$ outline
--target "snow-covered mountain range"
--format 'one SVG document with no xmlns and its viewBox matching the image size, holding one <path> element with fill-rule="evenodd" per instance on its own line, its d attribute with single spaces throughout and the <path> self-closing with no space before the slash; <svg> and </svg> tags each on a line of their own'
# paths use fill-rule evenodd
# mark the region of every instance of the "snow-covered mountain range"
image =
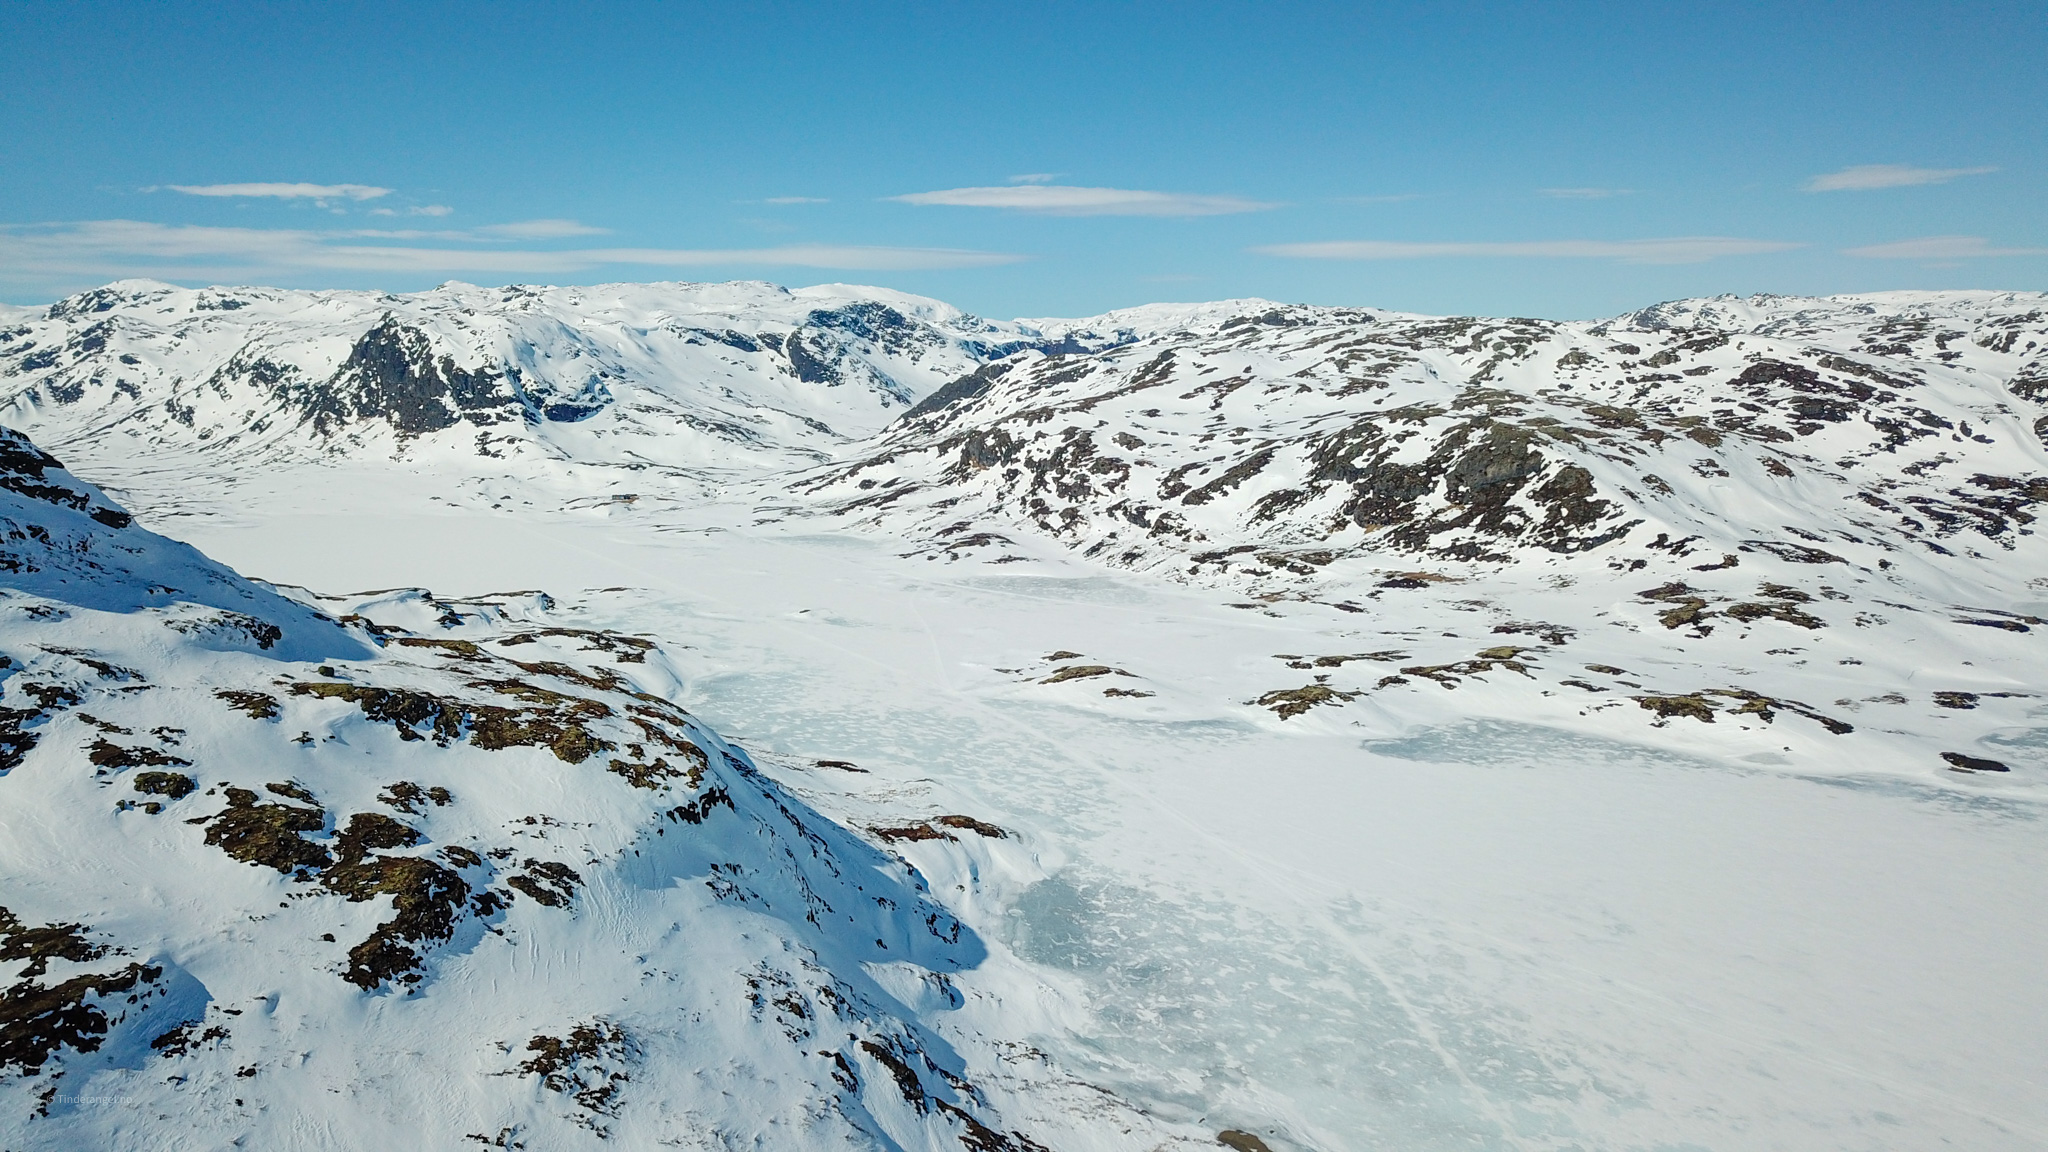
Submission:
<svg viewBox="0 0 2048 1152">
<path fill-rule="evenodd" d="M 881 521 L 931 530 L 935 539 L 999 522 L 1026 526 L 1110 563 L 1146 567 L 1186 565 L 1291 570 L 1354 558 L 1497 562 L 1542 555 L 1645 553 L 1652 540 L 1686 540 L 1688 550 L 1798 552 L 1808 544 L 1831 544 L 1870 564 L 1884 557 L 2010 552 L 2047 496 L 2048 299 L 2036 294 L 1946 293 L 1678 302 L 1598 323 L 1440 318 L 1242 302 L 1143 326 L 1145 335 L 1105 353 L 1018 352 L 927 396 L 859 459 L 812 486 Z"/>
<path fill-rule="evenodd" d="M 1483 995 L 1348 933 L 1389 865 L 1341 838 L 1336 901 L 1280 959 L 1230 933 L 1168 942 L 1155 912 L 1092 923 L 1120 884 L 1240 926 L 1273 913 L 1223 874 L 1296 875 L 1271 861 L 1337 800 L 1254 786 L 1213 832 L 1183 836 L 1215 789 L 1119 773 L 1154 760 L 1235 784 L 1246 766 L 1329 762 L 1321 789 L 1346 795 L 1358 765 L 1534 765 L 1561 781 L 1589 761 L 1828 783 L 2030 828 L 2048 787 L 2040 645 L 2048 642 L 2048 293 L 1930 292 L 1677 301 L 1590 323 L 1432 316 L 1239 300 L 1000 323 L 882 288 L 733 283 L 326 293 L 122 282 L 38 309 L 0 309 L 0 424 L 0 582 L 0 748 L 12 824 L 0 848 L 9 1146 L 105 1145 L 142 1113 L 223 1144 L 401 1143 L 433 1111 L 427 1144 L 565 1147 L 602 1138 L 708 1147 L 1159 1148 L 1218 1135 L 1244 1148 L 1737 1146 L 1791 1069 L 1731 1055 L 1712 1085 L 1625 1080 L 1720 1052 L 1704 1030 L 1599 1049 L 1604 1007 L 1538 1036 L 1531 1004 L 1459 1016 Z M 2048 1126 L 2006 1089 L 1948 1081 L 1914 1139 L 1967 1112 L 1980 1137 Z M 1896 1067 L 1816 1092 L 1847 1134 L 1944 1038 L 1903 1023 Z M 1580 932 L 1575 910 L 1503 945 L 1416 938 L 1411 958 L 1456 953 L 1458 971 Z M 1243 946 L 1251 974 L 1231 1000 L 1176 964 Z M 1886 920 L 1810 945 L 1839 965 L 1897 942 Z M 264 563 L 256 582 L 143 525 Z M 1847 1009 L 1825 1008 L 1786 1050 L 1825 1049 Z M 424 584 L 442 589 L 350 593 L 335 570 Z M 1597 970 L 1613 939 L 1602 926 L 1558 970 Z M 1146 871 L 1198 842 L 1216 873 Z M 1322 954 L 1360 957 L 1348 978 L 1286 967 Z M 1317 1036 L 1313 1052 L 1267 1055 L 1280 1035 Z M 2033 1067 L 2017 1039 L 1999 1050 L 2022 1081 Z M 1964 1010 L 1912 1000 L 1912 1021 Z M 1732 991 L 1709 1016 L 1749 1011 Z"/>
<path fill-rule="evenodd" d="M 923 394 L 988 360 L 1048 342 L 1029 328 L 983 321 L 938 302 L 883 290 L 830 285 L 792 291 L 761 282 L 486 289 L 455 283 L 421 294 L 289 291 L 259 288 L 188 290 L 150 281 L 123 281 L 28 315 L 15 312 L 4 332 L 8 372 L 35 385 L 13 397 L 8 419 L 17 427 L 63 426 L 66 435 L 130 437 L 153 446 L 195 446 L 267 460 L 309 454 L 533 454 L 581 460 L 749 469 L 819 458 L 841 443 L 876 432 Z"/>
</svg>

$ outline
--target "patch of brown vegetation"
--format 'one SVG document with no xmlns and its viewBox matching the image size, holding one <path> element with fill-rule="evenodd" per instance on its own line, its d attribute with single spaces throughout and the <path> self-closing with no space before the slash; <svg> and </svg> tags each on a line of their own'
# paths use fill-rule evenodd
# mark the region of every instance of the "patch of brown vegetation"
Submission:
<svg viewBox="0 0 2048 1152">
<path fill-rule="evenodd" d="M 1039 683 L 1046 684 L 1055 684 L 1080 679 L 1112 674 L 1126 676 L 1133 676 L 1130 672 L 1102 665 L 1075 665 L 1060 669 Z"/>
<path fill-rule="evenodd" d="M 584 651 L 601 651 L 613 654 L 617 663 L 641 663 L 645 661 L 646 654 L 656 646 L 653 642 L 642 638 L 606 631 L 558 627 L 550 627 L 507 637 L 496 642 L 501 646 L 507 647 L 531 643 L 543 638 L 556 637 L 582 639 L 585 643 Z"/>
<path fill-rule="evenodd" d="M 575 1027 L 564 1037 L 534 1036 L 525 1049 L 534 1055 L 516 1066 L 518 1074 L 539 1076 L 544 1089 L 573 1098 L 577 1106 L 593 1114 L 616 1115 L 620 1090 L 631 1078 L 625 1068 L 637 1054 L 630 1036 L 615 1023 L 599 1019 Z"/>
<path fill-rule="evenodd" d="M 1302 714 L 1317 706 L 1340 704 L 1356 698 L 1364 693 L 1356 691 L 1340 691 L 1320 682 L 1294 689 L 1268 692 L 1252 702 L 1258 706 L 1270 708 L 1283 720 Z"/>
<path fill-rule="evenodd" d="M 191 777 L 180 773 L 157 771 L 148 771 L 137 774 L 132 780 L 134 790 L 141 793 L 165 796 L 172 800 L 180 799 L 194 791 L 197 782 Z"/>
<path fill-rule="evenodd" d="M 457 659 L 480 661 L 491 660 L 492 656 L 475 643 L 464 640 L 408 636 L 398 639 L 397 644 L 407 647 L 437 649 Z"/>
<path fill-rule="evenodd" d="M 876 836 L 886 841 L 925 841 L 951 838 L 948 834 L 926 823 L 919 823 L 892 827 L 876 827 L 871 830 Z"/>
<path fill-rule="evenodd" d="M 971 831 L 983 837 L 998 839 L 1007 838 L 1008 834 L 1004 829 L 994 825 L 965 815 L 952 814 L 936 817 L 935 823 L 944 827 Z"/>
<path fill-rule="evenodd" d="M 190 762 L 149 747 L 126 747 L 117 745 L 98 737 L 88 749 L 88 760 L 101 770 L 123 770 L 136 767 L 188 767 Z"/>
<path fill-rule="evenodd" d="M 1786 711 L 1814 721 L 1833 734 L 1842 735 L 1855 731 L 1852 725 L 1822 714 L 1803 704 L 1736 688 L 1712 688 L 1685 695 L 1643 695 L 1632 697 L 1644 709 L 1659 714 L 1659 724 L 1676 717 L 1688 717 L 1712 724 L 1717 708 L 1716 701 L 1727 700 L 1737 703 L 1724 709 L 1732 715 L 1755 715 L 1766 723 L 1774 721 L 1779 710 Z"/>
<path fill-rule="evenodd" d="M 453 797 L 447 788 L 438 786 L 423 788 L 416 783 L 401 781 L 388 786 L 377 798 L 381 802 L 408 814 L 417 814 L 423 805 L 430 802 L 437 807 L 451 804 Z"/>
<path fill-rule="evenodd" d="M 195 1031 L 203 1021 L 193 1020 L 179 1025 L 152 1039 L 149 1046 L 163 1056 L 172 1058 L 185 1056 L 195 1049 L 203 1045 L 216 1043 L 227 1038 L 229 1034 L 227 1027 L 217 1025 Z"/>
<path fill-rule="evenodd" d="M 11 1068 L 33 1077 L 60 1047 L 87 1054 L 99 1049 L 112 1023 L 97 1003 L 122 999 L 132 1002 L 137 987 L 160 979 L 162 968 L 131 963 L 111 972 L 80 974 L 50 986 L 40 983 L 53 959 L 83 964 L 104 958 L 109 950 L 86 940 L 78 923 L 27 927 L 11 911 L 0 907 L 0 961 L 24 963 L 13 984 L 0 994 L 0 1068 Z"/>
<path fill-rule="evenodd" d="M 299 868 L 323 868 L 332 860 L 324 847 L 304 839 L 301 833 L 322 831 L 326 823 L 326 812 L 318 807 L 302 807 L 273 803 L 259 803 L 258 794 L 245 788 L 231 787 L 224 789 L 228 807 L 206 822 L 205 843 L 219 847 L 230 856 L 245 863 L 270 867 L 287 875 Z"/>
<path fill-rule="evenodd" d="M 1482 650 L 1471 659 L 1436 666 L 1409 666 L 1400 669 L 1401 674 L 1433 680 L 1446 688 L 1455 688 L 1461 677 L 1477 676 L 1500 667 L 1525 676 L 1530 676 L 1529 665 L 1518 658 L 1528 648 L 1515 646 L 1498 646 Z"/>
<path fill-rule="evenodd" d="M 369 992 L 389 980 L 409 985 L 419 982 L 422 955 L 413 945 L 447 940 L 453 933 L 453 926 L 470 894 L 470 888 L 457 874 L 431 860 L 408 856 L 379 856 L 333 866 L 322 877 L 322 885 L 354 903 L 386 895 L 392 896 L 396 914 L 349 951 L 344 979 Z"/>
<path fill-rule="evenodd" d="M 575 889 L 581 884 L 580 874 L 567 866 L 556 862 L 527 859 L 523 865 L 524 874 L 512 876 L 506 881 L 508 885 L 547 907 L 560 908 L 568 907 L 572 901 Z"/>
<path fill-rule="evenodd" d="M 1708 601 L 1682 582 L 1672 582 L 1637 594 L 1642 598 L 1675 606 L 1658 613 L 1658 619 L 1668 630 L 1690 625 L 1703 634 L 1711 632 L 1711 626 L 1703 623 L 1703 617 L 1712 614 L 1707 611 Z"/>
<path fill-rule="evenodd" d="M 615 746 L 584 728 L 586 722 L 614 715 L 612 709 L 601 702 L 570 696 L 513 680 L 478 680 L 468 685 L 522 701 L 528 707 L 516 708 L 474 703 L 412 690 L 378 688 L 346 683 L 300 682 L 290 688 L 294 694 L 354 702 L 369 720 L 393 724 L 402 740 L 432 739 L 444 746 L 467 735 L 468 743 L 490 751 L 520 746 L 546 747 L 565 763 L 575 764 Z"/>
<path fill-rule="evenodd" d="M 261 720 L 277 719 L 281 714 L 279 702 L 273 697 L 265 693 L 253 691 L 221 689 L 213 694 L 232 708 L 242 711 L 252 719 Z"/>
<path fill-rule="evenodd" d="M 420 842 L 420 835 L 416 830 L 380 813 L 357 813 L 351 816 L 346 826 L 334 837 L 334 852 L 341 866 L 357 866 L 373 850 L 413 846 Z"/>
</svg>

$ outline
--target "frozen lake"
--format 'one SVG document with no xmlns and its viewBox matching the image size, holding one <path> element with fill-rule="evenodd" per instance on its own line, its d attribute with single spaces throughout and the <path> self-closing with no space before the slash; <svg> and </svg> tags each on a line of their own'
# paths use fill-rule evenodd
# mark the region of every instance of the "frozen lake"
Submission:
<svg viewBox="0 0 2048 1152">
<path fill-rule="evenodd" d="M 736 526 L 707 511 L 699 524 L 533 514 L 434 513 L 405 504 L 389 515 L 214 512 L 157 523 L 250 575 L 334 591 L 421 584 L 447 596 L 542 587 L 599 625 L 657 634 L 684 651 L 686 703 L 827 809 L 834 801 L 803 765 L 823 757 L 858 762 L 878 789 L 938 788 L 1025 839 L 1049 877 L 962 912 L 980 933 L 1038 967 L 1072 1002 L 1036 1042 L 1082 1075 L 1168 1116 L 1260 1133 L 1276 1149 L 2016 1149 L 2048 1147 L 2048 848 L 2037 803 L 2021 793 L 1971 793 L 1766 754 L 1736 757 L 1573 732 L 1511 716 L 1402 715 L 1370 702 L 1283 721 L 1245 702 L 1290 682 L 1273 655 L 1369 647 L 1388 621 L 1304 606 L 1234 610 L 1221 595 L 1040 560 L 1026 571 L 904 559 L 880 542 Z M 1132 674 L 1046 686 L 1046 656 L 1059 649 Z M 1151 694 L 1104 698 L 1104 681 Z M 2043 733 L 2020 729 L 2004 738 L 2023 748 Z"/>
</svg>

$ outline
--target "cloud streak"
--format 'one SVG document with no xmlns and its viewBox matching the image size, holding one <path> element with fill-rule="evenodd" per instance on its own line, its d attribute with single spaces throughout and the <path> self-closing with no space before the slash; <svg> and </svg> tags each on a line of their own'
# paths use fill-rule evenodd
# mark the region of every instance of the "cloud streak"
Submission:
<svg viewBox="0 0 2048 1152">
<path fill-rule="evenodd" d="M 503 224 L 482 226 L 472 230 L 484 236 L 528 239 L 555 238 L 608 234 L 608 229 L 586 225 L 572 219 L 537 219 Z"/>
<path fill-rule="evenodd" d="M 1952 260 L 1992 257 L 2048 255 L 2048 247 L 1993 247 L 1984 237 L 1966 236 L 1937 236 L 1905 240 L 1844 250 L 1842 254 L 1854 257 L 1888 259 Z"/>
<path fill-rule="evenodd" d="M 961 269 L 1012 263 L 1025 258 L 1016 254 L 960 249 L 818 244 L 794 244 L 768 248 L 696 249 L 629 247 L 555 249 L 423 246 L 374 241 L 433 240 L 471 242 L 491 238 L 475 232 L 326 231 L 166 225 L 128 220 L 102 220 L 53 225 L 0 225 L 0 265 L 6 280 L 23 283 L 66 278 L 144 276 L 209 279 L 288 276 L 332 272 L 424 274 L 569 275 L 607 266 L 692 267 L 796 267 L 854 271 L 895 271 Z M 492 236 L 523 238 L 586 234 L 597 229 L 562 230 L 574 221 L 537 221 L 497 227 Z"/>
<path fill-rule="evenodd" d="M 1036 184 L 1019 184 L 995 187 L 969 187 L 899 195 L 887 199 L 912 204 L 1005 209 L 1037 215 L 1191 217 L 1255 212 L 1276 208 L 1280 205 L 1230 196 L 1199 195 L 1140 190 Z"/>
<path fill-rule="evenodd" d="M 272 183 L 236 183 L 201 185 L 164 185 L 170 190 L 189 195 L 208 197 L 241 197 L 299 199 L 345 199 L 357 201 L 376 199 L 390 194 L 393 189 L 357 184 Z"/>
<path fill-rule="evenodd" d="M 1837 172 L 1811 177 L 1801 188 L 1807 192 L 1862 191 L 1946 183 L 1961 177 L 1996 172 L 1997 167 L 1978 167 L 1947 169 L 1924 168 L 1896 165 L 1862 165 L 1845 168 Z"/>
<path fill-rule="evenodd" d="M 1291 258 L 1349 260 L 1391 260 L 1448 258 L 1608 259 L 1631 264 L 1675 264 L 1698 263 L 1722 257 L 1771 253 L 1803 247 L 1796 243 L 1728 237 L 1676 237 L 1619 241 L 1571 240 L 1516 242 L 1435 242 L 1345 241 L 1268 245 L 1250 249 L 1256 253 Z"/>
</svg>

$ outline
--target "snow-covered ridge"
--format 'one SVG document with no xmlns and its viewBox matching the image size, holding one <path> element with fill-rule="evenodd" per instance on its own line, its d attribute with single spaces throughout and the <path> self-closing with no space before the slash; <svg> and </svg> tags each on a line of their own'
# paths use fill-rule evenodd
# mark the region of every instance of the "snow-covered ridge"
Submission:
<svg viewBox="0 0 2048 1152">
<path fill-rule="evenodd" d="M 1294 604 L 1333 609 L 1329 630 L 1366 633 L 1351 650 L 1296 651 L 1241 701 L 1301 725 L 1320 715 L 1395 732 L 1422 716 L 1601 727 L 1610 737 L 1678 725 L 1684 737 L 1775 764 L 1778 752 L 1744 746 L 1765 731 L 1803 730 L 1818 760 L 1923 777 L 1992 772 L 2031 788 L 2038 764 L 2004 750 L 2036 706 L 2029 675 L 2048 616 L 2048 551 L 2038 530 L 2048 486 L 2048 296 L 2028 293 L 1898 293 L 1814 300 L 1771 297 L 1676 302 L 1596 323 L 1423 317 L 1282 305 L 1170 324 L 1099 353 L 1021 352 L 935 392 L 851 462 L 815 469 L 783 512 L 794 523 L 821 514 L 915 548 L 933 562 L 1027 565 L 1059 548 L 1102 565 L 1238 593 L 1248 611 Z M 1953 715 L 1976 711 L 1967 744 Z M 1852 716 L 1875 706 L 1878 735 Z"/>
<path fill-rule="evenodd" d="M 15 310 L 0 328 L 0 378 L 11 383 L 4 419 L 56 445 L 117 435 L 134 443 L 249 460 L 291 460 L 313 455 L 563 459 L 749 470 L 818 458 L 849 439 L 877 431 L 916 398 L 979 364 L 1044 340 L 1025 326 L 984 321 L 937 301 L 882 289 L 829 285 L 793 290 L 756 282 L 488 289 L 454 282 L 415 294 L 239 288 L 185 289 L 150 281 L 123 281 L 52 304 L 39 315 Z"/>
<path fill-rule="evenodd" d="M 414 589 L 342 598 L 262 586 L 144 528 L 16 432 L 0 437 L 0 786 L 6 797 L 0 852 L 0 1128 L 9 1147 L 111 1147 L 125 1140 L 301 1147 L 311 1125 L 327 1147 L 511 1147 L 649 1146 L 702 1135 L 781 1146 L 959 1146 L 1026 1152 L 1041 1138 L 1085 1146 L 1106 1098 L 1051 1071 L 1002 1068 L 992 1038 L 968 1028 L 936 1031 L 964 998 L 954 982 L 997 967 L 984 943 L 932 897 L 919 870 L 881 845 L 913 833 L 927 862 L 958 856 L 989 872 L 1019 867 L 1002 829 L 963 815 L 864 840 L 773 784 L 745 754 L 670 700 L 679 681 L 662 646 L 648 638 L 573 625 L 539 592 L 451 603 Z M 1124 1124 L 1177 1136 L 1112 1101 Z"/>
<path fill-rule="evenodd" d="M 826 471 L 809 487 L 832 506 L 889 531 L 945 539 L 1015 530 L 1043 534 L 1112 565 L 1189 570 L 1217 564 L 1282 573 L 1343 559 L 1489 561 L 1596 550 L 1642 552 L 1652 541 L 1686 539 L 1695 551 L 1816 546 L 1873 566 L 1910 557 L 2007 553 L 2020 543 L 2048 492 L 2048 295 L 1962 292 L 1673 302 L 1600 323 L 1424 317 L 1249 302 L 1249 310 L 1180 311 L 1106 352 L 1019 352 L 927 397 L 856 462 Z M 1300 562 L 1254 561 L 1249 553 L 1298 553 Z"/>
</svg>

